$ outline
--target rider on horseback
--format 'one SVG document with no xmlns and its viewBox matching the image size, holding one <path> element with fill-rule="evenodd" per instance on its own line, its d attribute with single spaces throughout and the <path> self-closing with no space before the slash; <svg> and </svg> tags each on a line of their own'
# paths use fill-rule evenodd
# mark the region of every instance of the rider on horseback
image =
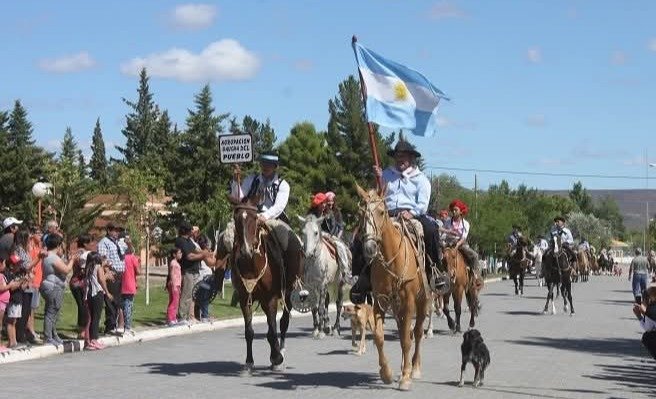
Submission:
<svg viewBox="0 0 656 399">
<path fill-rule="evenodd" d="M 456 199 L 451 202 L 449 206 L 452 216 L 445 225 L 447 236 L 447 241 L 453 244 L 455 248 L 460 250 L 469 268 L 474 276 L 474 280 L 480 280 L 480 272 L 477 252 L 470 248 L 467 242 L 468 235 L 470 230 L 470 223 L 463 218 L 468 212 L 468 207 L 463 201 Z"/>
<path fill-rule="evenodd" d="M 430 181 L 418 167 L 416 161 L 421 155 L 412 144 L 404 140 L 399 140 L 394 149 L 387 153 L 395 159 L 395 165 L 387 168 L 383 171 L 375 167 L 376 176 L 381 178 L 385 187 L 385 203 L 390 216 L 407 220 L 414 219 L 418 220 L 423 228 L 427 276 L 430 280 L 432 265 L 438 262 L 441 257 L 438 242 L 437 227 L 426 215 L 430 199 L 431 189 Z M 361 274 L 357 284 L 352 287 L 351 294 L 351 300 L 355 303 L 363 303 L 364 295 L 370 287 L 369 276 L 369 270 L 367 266 Z"/>
<path fill-rule="evenodd" d="M 566 219 L 562 216 L 556 216 L 554 219 L 554 225 L 551 231 L 551 236 L 560 236 L 563 248 L 567 254 L 570 263 L 576 262 L 576 255 L 573 248 L 574 241 L 573 236 L 569 228 L 565 227 Z"/>
<path fill-rule="evenodd" d="M 344 225 L 340 210 L 335 204 L 335 193 L 328 191 L 330 192 L 325 193 L 325 207 L 323 212 L 324 220 L 321 227 L 328 233 L 333 236 L 341 239 L 344 229 Z"/>
</svg>

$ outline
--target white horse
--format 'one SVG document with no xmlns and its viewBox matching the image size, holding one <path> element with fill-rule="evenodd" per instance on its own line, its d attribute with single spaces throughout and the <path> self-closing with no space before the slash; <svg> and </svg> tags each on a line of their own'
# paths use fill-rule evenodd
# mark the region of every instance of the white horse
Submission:
<svg viewBox="0 0 656 399">
<path fill-rule="evenodd" d="M 533 248 L 531 254 L 533 258 L 533 262 L 535 269 L 536 276 L 539 288 L 544 285 L 544 278 L 542 274 L 542 262 L 543 252 L 538 245 L 533 245 Z"/>
<path fill-rule="evenodd" d="M 321 224 L 324 218 L 310 214 L 305 218 L 298 216 L 304 224 L 301 235 L 305 258 L 303 283 L 307 289 L 317 293 L 317 301 L 312 308 L 313 322 L 314 329 L 312 334 L 314 338 L 324 338 L 326 333 L 332 335 L 335 331 L 340 335 L 340 314 L 342 310 L 343 294 L 343 288 L 345 284 L 351 284 L 351 253 L 347 246 L 340 240 L 321 231 Z M 331 283 L 336 283 L 337 293 L 336 303 L 337 313 L 334 326 L 330 326 L 328 307 L 330 301 L 328 288 Z M 334 246 L 333 253 L 329 245 Z M 342 261 L 337 261 L 340 256 Z"/>
</svg>

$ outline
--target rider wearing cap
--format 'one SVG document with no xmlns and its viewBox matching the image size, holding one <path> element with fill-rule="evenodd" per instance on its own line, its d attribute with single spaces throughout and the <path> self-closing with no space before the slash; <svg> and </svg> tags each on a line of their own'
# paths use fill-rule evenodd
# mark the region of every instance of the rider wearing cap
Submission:
<svg viewBox="0 0 656 399">
<path fill-rule="evenodd" d="M 445 225 L 447 236 L 447 240 L 454 244 L 455 248 L 460 250 L 467 264 L 474 275 L 475 280 L 480 279 L 480 272 L 477 252 L 469 247 L 467 240 L 470 230 L 470 223 L 464 217 L 468 212 L 468 207 L 464 202 L 458 199 L 454 199 L 449 206 L 452 216 L 450 220 Z"/>
<path fill-rule="evenodd" d="M 341 214 L 338 207 L 335 204 L 335 200 L 336 196 L 334 192 L 328 191 L 330 192 L 325 193 L 325 197 L 324 220 L 322 224 L 322 228 L 327 232 L 333 236 L 339 238 L 343 235 L 344 226 Z"/>
<path fill-rule="evenodd" d="M 512 255 L 520 242 L 521 237 L 522 238 L 521 228 L 518 224 L 513 224 L 512 227 L 512 231 L 507 238 L 507 243 L 508 243 L 510 247 L 510 251 L 509 251 Z"/>
</svg>

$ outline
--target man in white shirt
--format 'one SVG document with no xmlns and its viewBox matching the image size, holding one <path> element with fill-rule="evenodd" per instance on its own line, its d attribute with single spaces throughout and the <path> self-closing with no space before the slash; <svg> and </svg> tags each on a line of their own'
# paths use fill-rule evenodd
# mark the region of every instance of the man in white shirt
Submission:
<svg viewBox="0 0 656 399">
<path fill-rule="evenodd" d="M 563 249 L 564 249 L 568 256 L 570 262 L 576 262 L 576 255 L 572 247 L 574 243 L 573 236 L 570 229 L 565 225 L 566 221 L 563 216 L 556 216 L 554 219 L 554 225 L 551 232 L 552 237 L 556 236 L 560 236 Z"/>
</svg>

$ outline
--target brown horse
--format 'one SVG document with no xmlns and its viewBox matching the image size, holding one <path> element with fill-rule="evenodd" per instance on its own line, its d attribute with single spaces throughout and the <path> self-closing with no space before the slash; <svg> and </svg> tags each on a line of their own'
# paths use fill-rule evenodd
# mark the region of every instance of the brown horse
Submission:
<svg viewBox="0 0 656 399">
<path fill-rule="evenodd" d="M 589 279 L 590 270 L 590 266 L 588 256 L 586 251 L 579 249 L 576 253 L 577 263 L 576 261 L 577 269 L 578 279 L 579 277 L 581 282 L 587 282 Z"/>
<path fill-rule="evenodd" d="M 283 369 L 285 338 L 289 325 L 291 306 L 291 293 L 303 274 L 302 249 L 298 240 L 289 239 L 287 250 L 283 251 L 268 225 L 258 223 L 257 208 L 248 204 L 234 206 L 235 239 L 233 249 L 232 278 L 233 286 L 238 294 L 245 325 L 245 337 L 247 345 L 247 352 L 244 373 L 251 374 L 254 366 L 252 351 L 252 343 L 254 336 L 252 321 L 253 304 L 256 300 L 266 315 L 268 327 L 267 338 L 271 349 L 270 358 L 272 369 L 279 370 Z M 280 322 L 280 342 L 277 333 L 277 318 L 278 303 L 282 299 L 283 312 Z"/>
<path fill-rule="evenodd" d="M 513 251 L 509 251 L 508 263 L 509 267 L 509 276 L 513 279 L 515 287 L 515 295 L 523 295 L 524 283 L 525 275 L 531 263 L 531 259 L 527 256 L 528 252 L 528 243 L 522 240 Z"/>
<path fill-rule="evenodd" d="M 428 303 L 427 283 L 423 262 L 424 254 L 419 252 L 408 235 L 407 221 L 401 221 L 400 228 L 393 223 L 386 208 L 384 199 L 373 190 L 367 192 L 357 185 L 358 194 L 364 202 L 361 209 L 362 215 L 361 221 L 364 246 L 373 252 L 371 267 L 371 278 L 372 290 L 375 302 L 374 311 L 374 340 L 379 356 L 379 374 L 384 383 L 388 384 L 392 383 L 392 372 L 384 352 L 384 335 L 383 324 L 386 310 L 390 309 L 395 318 L 400 337 L 402 352 L 402 372 L 399 384 L 399 390 L 410 390 L 412 378 L 421 378 L 421 360 L 420 347 L 423 336 L 423 329 Z M 412 334 L 414 332 L 414 353 L 411 358 Z M 416 317 L 414 329 L 411 325 Z"/>
<path fill-rule="evenodd" d="M 446 261 L 448 274 L 451 279 L 451 292 L 444 295 L 444 305 L 443 312 L 447 318 L 448 325 L 452 332 L 461 332 L 460 322 L 462 297 L 466 297 L 468 306 L 470 310 L 470 317 L 469 328 L 475 327 L 475 318 L 478 314 L 478 294 L 482 286 L 476 284 L 469 274 L 465 260 L 460 251 L 453 247 L 448 247 L 444 249 L 444 258 Z M 456 316 L 455 323 L 450 314 L 449 307 L 449 295 L 453 297 L 455 316 Z"/>
</svg>

